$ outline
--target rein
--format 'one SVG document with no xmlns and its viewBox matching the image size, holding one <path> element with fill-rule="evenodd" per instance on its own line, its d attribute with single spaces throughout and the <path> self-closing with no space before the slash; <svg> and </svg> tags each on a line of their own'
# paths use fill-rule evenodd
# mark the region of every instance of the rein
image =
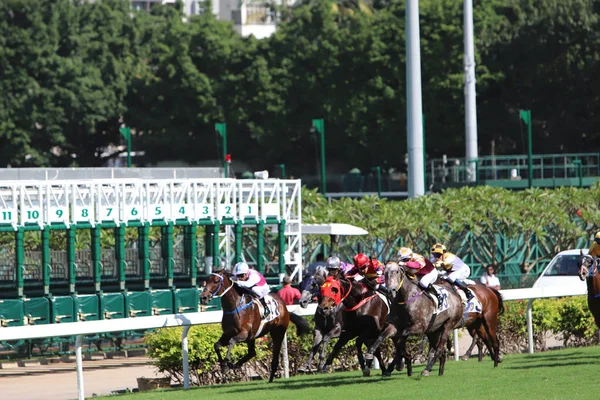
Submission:
<svg viewBox="0 0 600 400">
<path fill-rule="evenodd" d="M 410 304 L 414 302 L 419 297 L 423 294 L 423 290 L 419 290 L 419 292 L 415 294 L 410 298 L 407 300 L 403 302 L 398 302 L 397 304 L 403 305 L 404 304 Z M 399 284 L 396 290 L 399 291 L 403 285 L 404 282 L 406 277 L 406 273 L 402 274 L 402 279 Z"/>
<path fill-rule="evenodd" d="M 211 273 L 210 275 L 217 276 L 220 281 L 218 288 L 212 293 L 211 292 L 211 297 L 221 298 L 230 290 L 234 287 L 234 282 L 232 282 L 230 286 L 223 290 L 223 292 L 219 295 L 215 294 L 224 286 L 224 281 L 223 277 L 219 274 L 215 273 Z M 241 306 L 231 311 L 223 311 L 223 315 L 229 315 L 238 313 L 252 306 L 256 302 L 252 301 Z"/>
</svg>

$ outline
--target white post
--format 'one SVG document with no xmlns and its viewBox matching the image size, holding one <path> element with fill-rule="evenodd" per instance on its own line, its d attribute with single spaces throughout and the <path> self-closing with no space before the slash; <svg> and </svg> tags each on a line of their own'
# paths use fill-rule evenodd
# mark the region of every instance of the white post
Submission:
<svg viewBox="0 0 600 400">
<path fill-rule="evenodd" d="M 454 359 L 455 361 L 459 361 L 459 351 L 460 353 L 459 346 L 459 333 L 458 329 L 454 329 L 453 332 L 453 339 L 454 355 Z"/>
<path fill-rule="evenodd" d="M 419 11 L 418 0 L 406 0 L 406 80 L 407 102 L 407 142 L 409 159 L 408 172 L 408 190 L 409 198 L 415 198 L 424 195 L 425 191 L 424 176 L 422 109 L 421 66 L 419 20 Z"/>
<path fill-rule="evenodd" d="M 282 360 L 284 372 L 284 378 L 289 378 L 289 366 L 288 349 L 287 336 L 287 332 L 284 336 L 281 349 L 282 351 Z"/>
<path fill-rule="evenodd" d="M 78 398 L 80 400 L 85 400 L 84 389 L 83 369 L 82 362 L 83 364 L 82 355 L 82 335 L 77 335 L 75 344 L 76 348 L 76 366 L 77 376 Z"/>
<path fill-rule="evenodd" d="M 527 327 L 528 337 L 528 349 L 530 354 L 533 354 L 534 352 L 535 345 L 533 335 L 532 309 L 532 306 L 534 299 L 529 299 L 528 302 L 526 312 Z"/>
<path fill-rule="evenodd" d="M 191 326 L 187 325 L 183 327 L 182 336 L 182 345 L 183 367 L 184 385 L 184 389 L 189 389 L 190 387 L 189 359 L 188 352 L 188 332 Z"/>
<path fill-rule="evenodd" d="M 472 161 L 478 158 L 477 120 L 476 109 L 476 88 L 475 65 L 474 48 L 473 25 L 473 7 L 472 0 L 464 0 L 463 6 L 464 8 L 464 53 L 465 113 L 466 143 L 467 179 L 472 182 L 476 181 L 476 172 L 475 165 Z"/>
</svg>

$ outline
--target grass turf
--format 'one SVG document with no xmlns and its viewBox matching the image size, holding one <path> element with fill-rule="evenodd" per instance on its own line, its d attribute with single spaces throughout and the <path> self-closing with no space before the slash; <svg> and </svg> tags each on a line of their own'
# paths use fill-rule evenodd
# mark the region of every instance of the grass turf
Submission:
<svg viewBox="0 0 600 400">
<path fill-rule="evenodd" d="M 271 384 L 264 382 L 235 383 L 193 388 L 189 390 L 176 389 L 120 395 L 118 399 L 137 400 L 187 400 L 195 399 L 226 400 L 273 400 L 292 399 L 296 400 L 383 399 L 510 399 L 545 400 L 600 399 L 600 346 L 582 348 L 573 348 L 533 354 L 504 355 L 504 362 L 495 369 L 489 357 L 480 363 L 475 359 L 457 362 L 452 360 L 447 360 L 444 377 L 437 376 L 437 363 L 430 377 L 421 377 L 420 373 L 425 366 L 420 365 L 413 368 L 413 377 L 407 377 L 406 372 L 394 372 L 391 378 L 382 378 L 379 370 L 373 370 L 371 378 L 363 378 L 360 371 L 297 376 L 290 379 L 277 379 Z"/>
</svg>

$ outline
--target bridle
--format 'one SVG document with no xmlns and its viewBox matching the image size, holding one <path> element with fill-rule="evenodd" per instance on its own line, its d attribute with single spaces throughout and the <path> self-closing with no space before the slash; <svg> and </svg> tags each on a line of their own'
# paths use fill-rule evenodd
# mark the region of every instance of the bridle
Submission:
<svg viewBox="0 0 600 400">
<path fill-rule="evenodd" d="M 219 278 L 219 286 L 212 293 L 211 291 L 207 289 L 208 293 L 209 293 L 211 298 L 216 297 L 218 298 L 223 296 L 233 287 L 233 283 L 231 283 L 229 287 L 225 288 L 225 285 L 223 277 L 221 274 L 213 273 L 212 273 L 208 276 L 215 276 Z M 223 288 L 224 289 L 222 293 L 219 295 L 216 294 Z"/>
</svg>

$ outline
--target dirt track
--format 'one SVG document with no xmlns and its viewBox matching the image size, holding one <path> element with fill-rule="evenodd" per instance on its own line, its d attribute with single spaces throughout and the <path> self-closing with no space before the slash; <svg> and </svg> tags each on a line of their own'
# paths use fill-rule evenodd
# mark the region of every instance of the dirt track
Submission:
<svg viewBox="0 0 600 400">
<path fill-rule="evenodd" d="M 77 378 L 74 363 L 61 363 L 44 366 L 36 365 L 24 367 L 11 367 L 0 369 L 0 391 L 2 400 L 62 400 L 77 399 Z M 141 377 L 149 378 L 164 375 L 155 373 L 156 368 L 148 364 L 148 359 L 144 357 L 137 357 L 123 360 L 84 361 L 84 389 L 85 397 L 90 398 L 94 395 L 109 395 L 112 391 L 138 388 L 136 378 Z M 22 371 L 27 370 L 28 374 Z"/>
</svg>

